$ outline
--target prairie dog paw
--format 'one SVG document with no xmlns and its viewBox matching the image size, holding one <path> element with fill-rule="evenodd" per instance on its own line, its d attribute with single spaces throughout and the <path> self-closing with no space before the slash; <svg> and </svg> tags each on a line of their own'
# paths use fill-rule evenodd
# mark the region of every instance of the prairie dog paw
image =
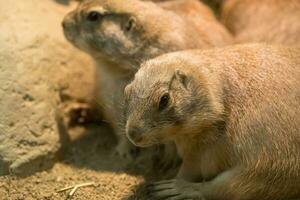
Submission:
<svg viewBox="0 0 300 200">
<path fill-rule="evenodd" d="M 150 199 L 157 200 L 205 200 L 202 195 L 200 191 L 201 187 L 201 183 L 193 183 L 187 182 L 183 180 L 171 179 L 173 180 L 168 180 L 156 182 L 148 185 L 147 189 L 147 193 L 148 193 Z"/>
</svg>

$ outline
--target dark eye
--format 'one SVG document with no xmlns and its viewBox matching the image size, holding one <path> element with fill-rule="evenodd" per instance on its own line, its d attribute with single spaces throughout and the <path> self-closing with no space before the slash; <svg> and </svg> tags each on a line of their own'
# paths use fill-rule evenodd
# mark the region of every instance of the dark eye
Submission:
<svg viewBox="0 0 300 200">
<path fill-rule="evenodd" d="M 168 106 L 170 97 L 168 93 L 164 94 L 160 99 L 159 106 L 159 110 L 163 110 L 164 109 Z"/>
<path fill-rule="evenodd" d="M 97 21 L 101 18 L 101 14 L 100 13 L 95 11 L 91 11 L 87 16 L 87 20 L 93 22 Z"/>
</svg>

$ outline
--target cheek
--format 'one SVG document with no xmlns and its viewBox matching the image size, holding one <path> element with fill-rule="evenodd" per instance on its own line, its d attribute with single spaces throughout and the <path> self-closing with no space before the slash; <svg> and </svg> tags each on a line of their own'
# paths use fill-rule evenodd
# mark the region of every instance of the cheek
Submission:
<svg viewBox="0 0 300 200">
<path fill-rule="evenodd" d="M 64 34 L 67 40 L 74 44 L 76 44 L 76 41 L 80 39 L 81 37 L 80 31 L 79 30 L 77 26 L 78 26 L 77 24 L 73 23 L 71 24 L 64 24 L 64 29 L 63 27 Z"/>
<path fill-rule="evenodd" d="M 119 25 L 116 24 L 109 21 L 103 21 L 103 23 L 101 23 L 101 28 L 100 26 L 98 30 L 100 30 L 103 34 L 103 36 L 107 39 L 112 40 L 112 41 L 122 37 L 122 31 L 120 29 Z"/>
<path fill-rule="evenodd" d="M 134 48 L 134 44 L 131 39 L 124 34 L 124 32 L 118 24 L 116 24 L 108 22 L 104 22 L 102 25 L 102 27 L 103 33 L 107 48 L 112 48 L 116 51 L 119 51 L 125 54 L 127 54 L 129 50 L 133 49 Z"/>
<path fill-rule="evenodd" d="M 171 125 L 166 125 L 161 131 L 161 135 L 166 139 L 173 139 L 174 137 L 175 136 L 176 136 L 177 129 L 176 128 L 172 123 L 172 125 L 170 124 Z"/>
<path fill-rule="evenodd" d="M 160 125 L 160 126 L 155 128 L 150 132 L 144 134 L 143 136 L 144 140 L 154 141 L 158 143 L 163 143 L 173 139 L 176 134 L 176 128 L 172 125 Z"/>
<path fill-rule="evenodd" d="M 88 52 L 92 49 L 91 43 L 96 43 L 94 42 L 90 42 L 92 41 L 92 37 L 91 34 L 87 33 L 83 31 L 80 31 L 80 32 L 74 40 L 75 46 L 76 46 L 81 49 L 85 51 L 89 51 Z"/>
<path fill-rule="evenodd" d="M 81 49 L 93 55 L 96 53 L 98 53 L 102 50 L 101 41 L 101 36 L 96 33 L 98 32 L 87 30 L 89 29 L 81 29 L 79 35 L 76 40 L 76 45 L 80 47 L 80 49 Z"/>
</svg>

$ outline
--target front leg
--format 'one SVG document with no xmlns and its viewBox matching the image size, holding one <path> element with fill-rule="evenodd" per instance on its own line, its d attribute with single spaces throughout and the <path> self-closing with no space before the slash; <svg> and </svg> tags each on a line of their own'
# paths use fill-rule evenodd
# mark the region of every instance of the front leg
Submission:
<svg viewBox="0 0 300 200">
<path fill-rule="evenodd" d="M 182 164 L 181 165 L 178 173 L 176 177 L 176 179 L 181 179 L 185 180 L 189 182 L 199 182 L 203 181 L 203 179 L 202 175 L 201 170 L 198 166 L 194 164 L 195 160 L 193 159 L 189 159 L 191 160 L 183 160 Z"/>
<path fill-rule="evenodd" d="M 150 186 L 149 192 L 153 199 L 172 200 L 179 199 L 177 200 L 190 199 L 201 199 L 202 197 L 207 200 L 247 200 L 258 199 L 262 200 L 277 199 L 287 199 L 300 196 L 299 187 L 298 185 L 299 181 L 295 178 L 284 179 L 283 176 L 277 176 L 279 171 L 272 171 L 272 169 L 264 169 L 254 168 L 247 166 L 247 168 L 243 167 L 236 167 L 221 173 L 213 179 L 207 182 L 197 183 L 193 183 L 180 180 L 163 181 L 155 183 Z M 271 178 L 265 175 L 272 175 Z M 264 173 L 264 176 L 260 175 Z"/>
<path fill-rule="evenodd" d="M 166 171 L 168 170 L 177 168 L 180 165 L 181 161 L 180 157 L 179 157 L 177 152 L 176 147 L 173 143 L 169 143 L 162 145 L 157 148 L 153 156 L 154 164 L 157 169 L 157 167 L 162 171 Z"/>
<path fill-rule="evenodd" d="M 150 184 L 148 187 L 148 191 L 149 199 L 158 200 L 204 200 L 204 199 L 201 192 L 201 187 L 202 183 L 193 183 L 185 181 L 181 179 L 174 179 L 170 180 L 167 180 L 154 183 Z"/>
</svg>

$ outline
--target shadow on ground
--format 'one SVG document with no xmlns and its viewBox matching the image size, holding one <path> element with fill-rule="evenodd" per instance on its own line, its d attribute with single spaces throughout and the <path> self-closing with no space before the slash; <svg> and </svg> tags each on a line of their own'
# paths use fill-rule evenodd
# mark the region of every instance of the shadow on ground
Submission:
<svg viewBox="0 0 300 200">
<path fill-rule="evenodd" d="M 103 173 L 104 172 L 110 172 L 122 174 L 124 173 L 130 175 L 143 177 L 144 181 L 135 186 L 134 187 L 134 193 L 129 197 L 124 198 L 129 200 L 140 199 L 148 199 L 145 194 L 145 185 L 150 182 L 174 177 L 177 171 L 177 167 L 173 166 L 164 166 L 159 158 L 161 149 L 157 151 L 157 147 L 142 149 L 138 149 L 137 153 L 134 157 L 132 161 L 128 161 L 115 154 L 114 150 L 117 143 L 116 138 L 108 125 L 99 123 L 98 125 L 94 124 L 89 124 L 85 126 L 79 126 L 69 129 L 69 134 L 73 137 L 67 145 L 64 145 L 64 150 L 62 160 L 62 162 L 73 167 L 92 170 Z"/>
<path fill-rule="evenodd" d="M 162 147 L 156 147 L 137 149 L 135 154 L 132 160 L 127 160 L 117 155 L 114 150 L 117 143 L 116 137 L 110 127 L 106 123 L 98 124 L 89 124 L 85 126 L 79 126 L 69 129 L 69 133 L 72 137 L 68 143 L 64 145 L 62 155 L 62 161 L 66 164 L 74 166 L 78 168 L 86 168 L 98 171 L 108 171 L 125 173 L 133 175 L 141 175 L 148 179 L 154 179 L 157 177 L 173 176 L 174 172 L 169 172 L 169 168 L 175 168 L 174 166 L 168 165 L 165 166 L 161 157 Z"/>
</svg>

